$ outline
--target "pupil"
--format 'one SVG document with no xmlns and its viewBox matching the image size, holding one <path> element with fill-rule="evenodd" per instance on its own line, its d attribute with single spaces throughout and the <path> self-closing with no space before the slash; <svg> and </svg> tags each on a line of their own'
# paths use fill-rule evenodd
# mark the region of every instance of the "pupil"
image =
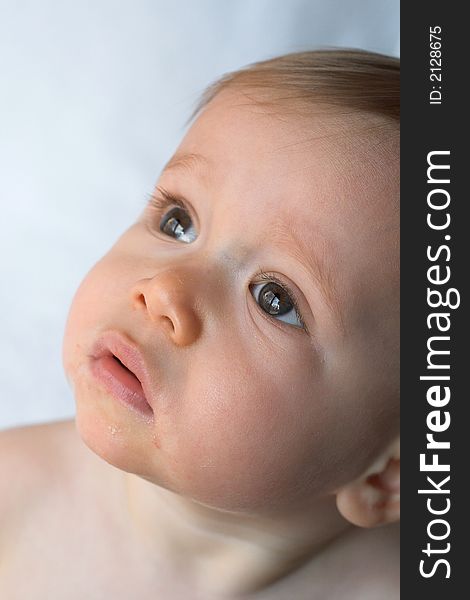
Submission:
<svg viewBox="0 0 470 600">
<path fill-rule="evenodd" d="M 179 234 L 183 231 L 183 227 L 181 225 L 178 220 L 173 217 L 171 217 L 168 221 L 166 225 L 168 227 L 169 227 L 173 234 Z"/>
<path fill-rule="evenodd" d="M 269 283 L 263 287 L 260 294 L 261 304 L 262 308 L 269 314 L 274 315 L 281 315 L 289 312 L 293 307 L 289 297 L 281 287 L 275 283 Z"/>
<path fill-rule="evenodd" d="M 279 310 L 279 298 L 271 291 L 267 291 L 264 295 L 264 300 L 268 303 L 270 310 L 268 311 L 272 314 L 278 314 Z"/>
<path fill-rule="evenodd" d="M 185 234 L 185 229 L 190 226 L 190 217 L 187 215 L 178 207 L 171 210 L 165 215 L 160 224 L 160 229 L 165 233 L 172 236 L 177 238 Z"/>
</svg>

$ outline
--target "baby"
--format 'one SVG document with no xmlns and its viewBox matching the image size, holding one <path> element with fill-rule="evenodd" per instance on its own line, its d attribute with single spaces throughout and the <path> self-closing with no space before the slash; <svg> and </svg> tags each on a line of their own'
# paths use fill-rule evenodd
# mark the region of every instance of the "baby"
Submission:
<svg viewBox="0 0 470 600">
<path fill-rule="evenodd" d="M 385 600 L 398 598 L 399 435 L 399 60 L 361 51 L 327 50 L 291 54 L 256 64 L 222 78 L 207 90 L 196 110 L 194 122 L 164 170 L 143 213 L 87 275 L 72 302 L 64 338 L 63 365 L 76 399 L 76 420 L 5 430 L 0 435 L 0 593 L 1 599 L 96 600 L 197 600 L 244 598 L 252 600 Z"/>
</svg>

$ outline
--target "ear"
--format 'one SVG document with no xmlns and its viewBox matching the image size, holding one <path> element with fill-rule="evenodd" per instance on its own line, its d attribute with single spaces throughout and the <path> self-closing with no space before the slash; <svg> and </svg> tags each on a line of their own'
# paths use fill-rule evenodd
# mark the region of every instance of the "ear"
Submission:
<svg viewBox="0 0 470 600">
<path fill-rule="evenodd" d="M 398 437 L 381 455 L 368 471 L 359 478 L 345 485 L 337 491 L 337 507 L 342 516 L 353 524 L 362 527 L 373 527 L 397 521 L 400 517 L 400 450 Z"/>
</svg>

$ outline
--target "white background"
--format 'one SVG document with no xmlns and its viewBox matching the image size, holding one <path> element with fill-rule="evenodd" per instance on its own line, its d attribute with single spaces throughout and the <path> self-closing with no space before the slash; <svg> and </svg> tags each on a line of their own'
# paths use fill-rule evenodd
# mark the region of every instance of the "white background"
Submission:
<svg viewBox="0 0 470 600">
<path fill-rule="evenodd" d="M 73 295 L 84 275 L 140 213 L 164 163 L 170 158 L 184 132 L 184 124 L 205 86 L 225 72 L 275 55 L 325 46 L 357 47 L 399 56 L 399 0 L 80 0 L 19 0 L 7 2 L 0 0 L 0 303 L 1 326 L 0 347 L 0 428 L 72 417 L 75 405 L 61 366 L 61 346 L 66 317 Z"/>
</svg>

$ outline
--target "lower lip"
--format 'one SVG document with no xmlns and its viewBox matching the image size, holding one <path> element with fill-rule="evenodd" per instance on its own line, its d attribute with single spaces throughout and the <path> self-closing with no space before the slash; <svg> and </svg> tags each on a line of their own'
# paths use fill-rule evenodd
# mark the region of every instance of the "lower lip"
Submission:
<svg viewBox="0 0 470 600">
<path fill-rule="evenodd" d="M 136 377 L 129 372 L 112 356 L 107 355 L 93 360 L 91 364 L 91 370 L 93 374 L 102 384 L 104 388 L 123 404 L 129 408 L 139 413 L 148 419 L 149 417 L 153 416 L 153 411 L 146 399 L 139 381 Z"/>
</svg>

